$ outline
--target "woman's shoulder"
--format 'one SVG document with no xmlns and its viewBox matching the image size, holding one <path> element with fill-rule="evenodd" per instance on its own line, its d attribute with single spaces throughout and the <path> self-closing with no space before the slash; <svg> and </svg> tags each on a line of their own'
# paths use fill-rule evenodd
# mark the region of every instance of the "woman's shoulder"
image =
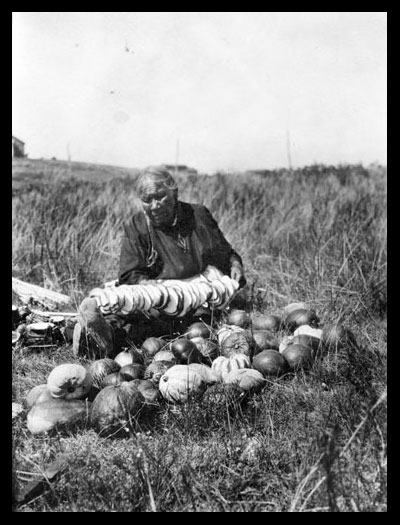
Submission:
<svg viewBox="0 0 400 525">
<path fill-rule="evenodd" d="M 129 217 L 123 221 L 123 227 L 126 232 L 136 232 L 141 233 L 147 231 L 147 227 L 145 217 L 143 210 L 135 209 L 130 217 Z"/>
<path fill-rule="evenodd" d="M 180 201 L 181 206 L 183 211 L 187 213 L 191 213 L 195 215 L 196 216 L 206 216 L 210 214 L 210 213 L 207 207 L 201 204 L 184 202 Z"/>
</svg>

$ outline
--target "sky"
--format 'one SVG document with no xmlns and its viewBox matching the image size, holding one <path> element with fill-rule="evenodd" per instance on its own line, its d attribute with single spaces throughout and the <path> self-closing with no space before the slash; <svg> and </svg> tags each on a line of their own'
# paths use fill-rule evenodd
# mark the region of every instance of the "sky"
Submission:
<svg viewBox="0 0 400 525">
<path fill-rule="evenodd" d="M 12 31 L 12 133 L 25 142 L 25 150 L 30 158 L 52 158 L 138 168 L 153 164 L 185 164 L 201 172 L 298 167 L 319 163 L 330 164 L 387 162 L 387 12 L 17 12 L 13 12 Z"/>
</svg>

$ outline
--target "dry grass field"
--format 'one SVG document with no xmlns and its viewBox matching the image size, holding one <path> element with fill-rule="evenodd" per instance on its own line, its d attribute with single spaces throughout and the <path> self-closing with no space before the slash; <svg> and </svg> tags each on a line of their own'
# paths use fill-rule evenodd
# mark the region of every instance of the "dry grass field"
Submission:
<svg viewBox="0 0 400 525">
<path fill-rule="evenodd" d="M 164 404 L 152 424 L 134 428 L 122 439 L 101 438 L 89 426 L 45 436 L 32 436 L 27 429 L 25 412 L 13 420 L 13 494 L 18 492 L 61 452 L 68 456 L 68 466 L 56 480 L 48 481 L 40 494 L 13 509 L 19 512 L 98 511 L 161 512 L 383 512 L 387 511 L 386 416 L 387 200 L 386 169 L 379 166 L 314 166 L 301 169 L 191 176 L 177 175 L 181 200 L 206 204 L 230 242 L 243 257 L 248 283 L 240 295 L 246 311 L 282 314 L 284 306 L 295 301 L 306 301 L 319 315 L 321 324 L 335 322 L 351 329 L 357 343 L 316 361 L 310 371 L 286 375 L 269 383 L 266 389 L 243 406 L 230 406 L 210 395 L 178 407 Z M 134 185 L 137 170 L 57 161 L 18 159 L 13 160 L 12 235 L 12 276 L 71 296 L 74 310 L 90 289 L 117 277 L 121 226 L 136 204 Z M 45 381 L 50 371 L 59 363 L 77 362 L 68 343 L 52 351 L 32 352 L 18 343 L 12 349 L 13 402 L 22 403 L 30 388 Z"/>
</svg>

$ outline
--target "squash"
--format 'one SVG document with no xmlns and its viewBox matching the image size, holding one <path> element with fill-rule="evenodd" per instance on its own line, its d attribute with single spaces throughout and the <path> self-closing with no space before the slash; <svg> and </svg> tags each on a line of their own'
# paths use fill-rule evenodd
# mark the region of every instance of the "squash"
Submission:
<svg viewBox="0 0 400 525">
<path fill-rule="evenodd" d="M 315 356 L 323 353 L 324 349 L 324 344 L 321 339 L 315 337 L 307 334 L 302 334 L 298 335 L 294 335 L 290 342 L 290 345 L 294 344 L 298 344 L 309 347 L 312 351 L 312 355 Z"/>
<path fill-rule="evenodd" d="M 285 325 L 288 330 L 293 333 L 299 326 L 304 325 L 308 325 L 317 328 L 319 324 L 319 318 L 314 310 L 296 309 L 287 315 L 285 319 Z"/>
<path fill-rule="evenodd" d="M 241 332 L 234 332 L 230 334 L 225 338 L 221 344 L 220 348 L 220 352 L 222 356 L 230 357 L 235 354 L 243 354 L 247 355 L 251 358 L 253 356 L 255 344 L 253 337 L 248 330 L 244 330 Z"/>
<path fill-rule="evenodd" d="M 144 375 L 145 367 L 143 364 L 136 363 L 132 363 L 130 364 L 124 365 L 118 372 L 121 378 L 126 381 L 130 381 L 136 379 L 142 379 Z"/>
<path fill-rule="evenodd" d="M 312 351 L 310 347 L 300 344 L 294 344 L 292 343 L 285 348 L 281 355 L 285 358 L 289 366 L 290 370 L 295 372 L 301 369 L 308 369 L 312 366 L 313 362 Z"/>
<path fill-rule="evenodd" d="M 123 429 L 132 425 L 139 418 L 140 412 L 145 403 L 145 399 L 143 395 L 132 382 L 122 382 L 121 384 L 113 386 L 114 385 L 107 386 L 101 390 L 94 400 L 92 404 L 90 415 L 90 425 L 102 436 L 106 436 L 112 433 L 118 434 Z"/>
<path fill-rule="evenodd" d="M 101 384 L 106 375 L 119 371 L 121 367 L 114 359 L 108 358 L 104 358 L 93 361 L 88 367 L 88 371 L 92 377 L 92 382 L 94 387 L 101 388 Z"/>
<path fill-rule="evenodd" d="M 207 388 L 207 384 L 202 375 L 194 370 L 190 369 L 189 365 L 180 364 L 172 366 L 161 378 L 159 384 L 159 389 L 161 394 L 166 401 L 179 404 L 184 403 L 193 398 L 198 398 L 202 396 Z"/>
<path fill-rule="evenodd" d="M 280 330 L 282 326 L 282 320 L 279 316 L 272 314 L 266 314 L 262 315 L 253 315 L 251 322 L 253 330 L 267 330 L 271 331 L 276 332 Z"/>
<path fill-rule="evenodd" d="M 119 372 L 113 372 L 113 373 L 106 375 L 102 381 L 100 386 L 100 390 L 112 385 L 113 386 L 119 385 L 126 380 Z"/>
<path fill-rule="evenodd" d="M 53 398 L 48 388 L 46 383 L 37 385 L 30 390 L 26 396 L 24 400 L 23 404 L 26 409 L 31 409 L 38 401 Z"/>
<path fill-rule="evenodd" d="M 135 363 L 142 364 L 144 363 L 144 359 L 141 353 L 137 350 L 133 348 L 128 348 L 130 349 L 125 349 L 120 352 L 114 357 L 114 361 L 122 367 L 126 365 Z"/>
<path fill-rule="evenodd" d="M 251 362 L 249 356 L 244 354 L 235 354 L 229 357 L 223 356 L 217 357 L 212 363 L 211 369 L 212 369 L 218 381 L 223 382 L 228 373 L 235 369 L 246 368 L 251 368 Z"/>
<path fill-rule="evenodd" d="M 197 337 L 190 339 L 196 346 L 199 350 L 202 356 L 202 360 L 206 365 L 211 365 L 212 361 L 219 355 L 219 352 L 217 344 L 210 340 L 202 337 Z"/>
<path fill-rule="evenodd" d="M 248 368 L 242 368 L 233 370 L 227 374 L 225 378 L 224 383 L 228 385 L 233 384 L 237 385 L 243 392 L 250 393 L 259 393 L 263 390 L 267 383 L 267 381 L 261 372 L 254 369 Z"/>
<path fill-rule="evenodd" d="M 255 330 L 252 334 L 255 344 L 254 355 L 264 350 L 271 349 L 279 350 L 279 342 L 274 333 L 269 330 Z"/>
<path fill-rule="evenodd" d="M 349 345 L 357 348 L 357 342 L 355 337 L 351 330 L 343 326 L 336 323 L 326 323 L 322 328 L 322 332 L 321 339 L 325 346 L 329 350 L 334 350 L 341 349 Z"/>
<path fill-rule="evenodd" d="M 170 363 L 172 367 L 172 365 L 177 364 L 177 362 L 176 358 L 174 354 L 171 350 L 160 350 L 155 354 L 153 358 L 153 362 L 162 361 Z"/>
<path fill-rule="evenodd" d="M 84 366 L 77 364 L 64 363 L 55 367 L 50 373 L 47 379 L 47 386 L 53 397 L 57 398 L 74 399 L 81 399 L 87 396 L 92 386 L 92 376 Z"/>
<path fill-rule="evenodd" d="M 193 322 L 188 328 L 185 334 L 185 336 L 189 339 L 191 339 L 201 337 L 205 339 L 207 339 L 211 337 L 211 327 L 205 323 L 201 322 Z"/>
<path fill-rule="evenodd" d="M 203 378 L 207 385 L 212 385 L 216 383 L 217 382 L 217 378 L 214 372 L 211 367 L 206 365 L 207 364 L 199 363 L 192 363 L 188 365 L 189 369 L 194 371 L 200 374 Z"/>
<path fill-rule="evenodd" d="M 308 310 L 309 308 L 308 304 L 304 302 L 293 302 L 284 307 L 284 312 L 285 316 L 289 315 L 293 311 L 301 309 Z"/>
<path fill-rule="evenodd" d="M 240 327 L 244 329 L 248 328 L 250 326 L 251 318 L 250 314 L 244 310 L 238 309 L 233 309 L 228 315 L 226 319 L 226 324 Z"/>
<path fill-rule="evenodd" d="M 175 340 L 171 344 L 171 350 L 175 357 L 177 364 L 187 364 L 195 362 L 200 363 L 202 362 L 202 355 L 198 348 L 191 340 L 184 338 L 180 338 Z"/>
<path fill-rule="evenodd" d="M 218 344 L 221 346 L 227 337 L 233 333 L 241 333 L 245 331 L 245 329 L 238 326 L 232 325 L 223 324 L 216 333 L 217 339 Z"/>
<path fill-rule="evenodd" d="M 315 338 L 321 339 L 322 335 L 322 329 L 320 328 L 314 328 L 306 324 L 300 326 L 296 329 L 294 330 L 293 334 L 294 336 L 303 335 L 307 335 L 311 336 Z"/>
<path fill-rule="evenodd" d="M 280 352 L 276 350 L 264 350 L 255 356 L 252 362 L 252 367 L 257 370 L 265 377 L 276 377 L 280 376 L 288 371 L 289 366 L 286 360 Z"/>
<path fill-rule="evenodd" d="M 161 377 L 167 370 L 173 366 L 170 362 L 164 361 L 154 361 L 148 365 L 145 369 L 143 379 L 147 379 L 152 381 L 157 386 Z"/>
<path fill-rule="evenodd" d="M 147 379 L 134 379 L 132 382 L 142 394 L 144 397 L 146 405 L 152 405 L 157 406 L 161 396 L 160 392 L 156 385 L 151 380 Z"/>
<path fill-rule="evenodd" d="M 158 351 L 159 351 L 165 348 L 167 344 L 163 339 L 155 337 L 149 337 L 141 344 L 141 349 L 148 359 L 152 359 Z"/>
<path fill-rule="evenodd" d="M 74 426 L 86 423 L 89 413 L 90 404 L 87 400 L 58 398 L 54 398 L 41 401 L 34 404 L 28 413 L 27 418 L 27 428 L 33 434 L 38 434 L 47 433 L 56 430 L 60 430 L 64 428 L 69 429 Z"/>
</svg>

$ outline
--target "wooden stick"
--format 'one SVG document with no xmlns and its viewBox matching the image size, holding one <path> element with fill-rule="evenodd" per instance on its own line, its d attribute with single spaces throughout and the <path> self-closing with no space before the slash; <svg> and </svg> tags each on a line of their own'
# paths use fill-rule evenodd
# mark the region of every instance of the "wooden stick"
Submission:
<svg viewBox="0 0 400 525">
<path fill-rule="evenodd" d="M 24 303 L 29 303 L 30 299 L 33 299 L 43 304 L 48 305 L 48 303 L 55 305 L 64 304 L 68 304 L 71 302 L 71 298 L 69 296 L 56 292 L 49 290 L 39 286 L 24 282 L 16 278 L 12 278 L 12 289 L 20 298 Z"/>
</svg>

